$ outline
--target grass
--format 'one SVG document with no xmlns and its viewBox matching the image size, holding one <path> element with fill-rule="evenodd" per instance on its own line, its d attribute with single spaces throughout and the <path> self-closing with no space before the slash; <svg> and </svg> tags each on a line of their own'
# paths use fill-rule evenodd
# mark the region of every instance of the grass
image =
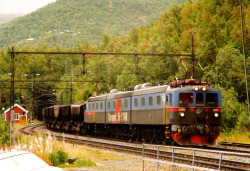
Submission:
<svg viewBox="0 0 250 171">
<path fill-rule="evenodd" d="M 218 141 L 225 141 L 229 142 L 242 143 L 246 143 L 250 144 L 250 131 L 248 130 L 238 131 L 240 130 L 233 130 L 229 132 L 222 132 L 218 138 Z"/>
<path fill-rule="evenodd" d="M 79 148 L 75 146 L 72 146 L 72 144 L 65 144 L 56 140 L 54 137 L 44 135 L 36 134 L 38 135 L 29 136 L 21 134 L 16 134 L 16 144 L 10 147 L 6 147 L 5 149 L 0 149 L 0 154 L 9 152 L 14 151 L 29 151 L 34 153 L 50 165 L 52 165 L 63 168 L 68 167 L 95 167 L 96 165 L 92 158 L 88 157 L 92 155 L 92 153 L 100 156 L 100 154 L 96 153 L 93 151 L 89 151 L 85 148 Z M 70 158 L 77 158 L 77 160 L 72 164 L 68 164 L 69 157 Z"/>
<path fill-rule="evenodd" d="M 77 158 L 75 162 L 72 164 L 65 163 L 63 164 L 58 165 L 58 167 L 64 168 L 81 167 L 95 167 L 96 165 L 94 161 L 93 155 L 91 150 L 89 153 L 88 148 L 87 148 L 83 146 L 79 146 L 66 143 L 64 143 L 56 141 L 54 144 L 55 148 L 54 146 L 55 151 L 58 151 L 58 148 L 60 148 L 59 150 L 63 149 L 65 152 L 69 154 L 68 159 L 71 158 Z"/>
</svg>

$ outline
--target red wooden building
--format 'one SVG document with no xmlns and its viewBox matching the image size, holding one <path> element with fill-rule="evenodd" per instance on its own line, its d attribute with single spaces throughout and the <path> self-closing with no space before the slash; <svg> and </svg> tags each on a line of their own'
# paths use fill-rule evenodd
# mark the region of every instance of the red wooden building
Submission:
<svg viewBox="0 0 250 171">
<path fill-rule="evenodd" d="M 17 104 L 15 104 L 14 107 L 14 117 L 15 123 L 25 124 L 28 120 L 28 115 L 29 111 L 28 111 L 19 105 Z M 10 108 L 5 111 L 4 112 L 4 117 L 5 121 L 10 122 Z"/>
</svg>

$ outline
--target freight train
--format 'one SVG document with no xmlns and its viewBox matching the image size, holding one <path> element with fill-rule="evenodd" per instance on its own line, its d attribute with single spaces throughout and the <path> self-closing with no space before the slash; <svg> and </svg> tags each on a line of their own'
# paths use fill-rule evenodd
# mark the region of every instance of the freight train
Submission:
<svg viewBox="0 0 250 171">
<path fill-rule="evenodd" d="M 49 107 L 43 109 L 43 114 L 46 126 L 50 129 L 67 132 L 76 132 L 85 135 L 89 135 L 114 138 L 140 141 L 154 143 L 189 145 L 215 145 L 221 128 L 221 93 L 216 89 L 211 87 L 209 82 L 198 82 L 192 78 L 192 80 L 176 81 L 165 85 L 157 86 L 153 86 L 149 83 L 136 85 L 132 91 L 120 91 L 113 89 L 108 93 L 96 96 L 89 97 L 88 101 L 84 103 L 73 104 L 69 105 L 56 105 Z"/>
</svg>

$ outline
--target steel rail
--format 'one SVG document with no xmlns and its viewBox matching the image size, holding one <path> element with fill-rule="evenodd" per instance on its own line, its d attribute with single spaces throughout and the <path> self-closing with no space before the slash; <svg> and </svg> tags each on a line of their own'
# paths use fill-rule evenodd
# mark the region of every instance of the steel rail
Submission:
<svg viewBox="0 0 250 171">
<path fill-rule="evenodd" d="M 229 142 L 223 141 L 218 143 L 221 144 L 219 145 L 226 146 L 236 147 L 249 148 L 250 150 L 250 144 L 246 143 L 241 143 Z"/>
</svg>

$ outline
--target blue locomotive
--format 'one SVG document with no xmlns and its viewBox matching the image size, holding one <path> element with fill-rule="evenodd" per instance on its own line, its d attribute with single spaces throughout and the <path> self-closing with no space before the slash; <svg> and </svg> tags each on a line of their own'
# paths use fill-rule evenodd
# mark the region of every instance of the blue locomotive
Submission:
<svg viewBox="0 0 250 171">
<path fill-rule="evenodd" d="M 92 135 L 109 137 L 155 143 L 189 145 L 214 145 L 220 132 L 221 124 L 221 95 L 219 91 L 211 87 L 208 82 L 196 82 L 195 80 L 174 81 L 167 85 L 153 86 L 149 83 L 147 83 L 135 86 L 134 91 L 119 91 L 115 89 L 106 94 L 90 97 L 86 103 L 82 104 L 70 104 L 67 110 L 65 106 L 61 106 L 61 110 L 54 110 L 59 106 L 54 106 L 44 109 L 44 116 L 46 124 L 49 128 L 56 129 L 63 131 L 76 131 L 86 135 Z M 68 116 L 66 117 L 65 112 L 68 111 Z"/>
</svg>

